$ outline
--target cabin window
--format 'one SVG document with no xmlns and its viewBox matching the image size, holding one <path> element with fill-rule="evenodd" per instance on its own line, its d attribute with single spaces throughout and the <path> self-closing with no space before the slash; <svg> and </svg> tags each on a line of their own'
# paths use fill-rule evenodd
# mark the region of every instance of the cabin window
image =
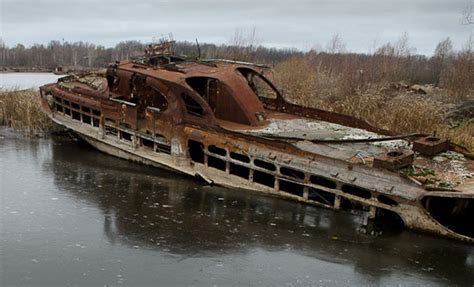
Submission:
<svg viewBox="0 0 474 287">
<path fill-rule="evenodd" d="M 331 206 L 334 206 L 335 199 L 335 195 L 322 190 L 316 188 L 310 187 L 309 190 L 308 195 L 308 199 L 311 200 L 324 204 Z"/>
<path fill-rule="evenodd" d="M 192 161 L 204 164 L 204 145 L 200 142 L 192 140 L 188 140 L 188 151 L 190 155 Z"/>
<path fill-rule="evenodd" d="M 156 143 L 156 152 L 160 153 L 171 154 L 171 147 L 172 146 L 163 144 L 159 143 Z"/>
<path fill-rule="evenodd" d="M 334 189 L 336 188 L 337 184 L 333 181 L 324 177 L 316 175 L 311 175 L 310 178 L 310 182 L 314 184 L 329 188 Z"/>
<path fill-rule="evenodd" d="M 107 75 L 106 79 L 107 79 L 108 86 L 109 86 L 111 90 L 118 86 L 119 82 L 119 77 L 112 75 Z"/>
<path fill-rule="evenodd" d="M 63 112 L 63 108 L 62 105 L 61 105 L 57 103 L 55 103 L 56 110 L 59 112 Z"/>
<path fill-rule="evenodd" d="M 92 125 L 95 127 L 99 127 L 100 123 L 99 119 L 96 118 L 92 118 Z"/>
<path fill-rule="evenodd" d="M 246 163 L 250 163 L 250 158 L 248 156 L 238 153 L 234 152 L 230 152 L 230 157 L 233 159 Z"/>
<path fill-rule="evenodd" d="M 226 169 L 226 163 L 224 160 L 217 158 L 213 156 L 208 156 L 208 166 L 211 167 L 215 168 L 219 170 L 225 171 Z"/>
<path fill-rule="evenodd" d="M 80 106 L 78 104 L 74 103 L 72 103 L 71 106 L 73 109 L 80 110 Z"/>
<path fill-rule="evenodd" d="M 304 190 L 304 186 L 300 184 L 295 183 L 288 181 L 280 179 L 279 186 L 280 191 L 286 192 L 291 194 L 299 196 L 303 196 Z"/>
<path fill-rule="evenodd" d="M 255 166 L 266 169 L 271 171 L 275 171 L 276 169 L 275 165 L 271 163 L 257 159 L 255 159 L 254 162 Z"/>
<path fill-rule="evenodd" d="M 72 113 L 72 118 L 75 120 L 81 121 L 79 120 L 81 120 L 81 116 L 79 112 L 73 110 Z"/>
<path fill-rule="evenodd" d="M 105 129 L 106 136 L 107 135 L 109 135 L 117 137 L 118 135 L 118 130 L 114 128 L 106 126 Z"/>
<path fill-rule="evenodd" d="M 247 68 L 237 68 L 237 70 L 247 81 L 250 87 L 255 93 L 259 97 L 263 98 L 276 99 L 277 97 L 277 93 L 271 85 L 259 74 L 255 71 L 251 69 Z"/>
<path fill-rule="evenodd" d="M 214 145 L 210 145 L 209 147 L 208 145 L 208 151 L 215 154 L 222 156 L 226 156 L 227 153 L 225 149 L 218 147 Z"/>
<path fill-rule="evenodd" d="M 147 148 L 152 149 L 154 148 L 154 142 L 151 140 L 143 138 L 141 138 L 141 142 L 142 146 Z"/>
<path fill-rule="evenodd" d="M 280 173 L 283 175 L 294 178 L 303 180 L 305 176 L 303 172 L 289 168 L 285 167 L 281 167 L 280 169 Z"/>
<path fill-rule="evenodd" d="M 91 125 L 92 124 L 91 121 L 91 117 L 87 115 L 83 114 L 82 117 L 83 124 L 84 123 Z"/>
<path fill-rule="evenodd" d="M 126 141 L 130 141 L 131 143 L 132 139 L 132 135 L 129 133 L 121 131 L 121 136 L 120 138 Z"/>
<path fill-rule="evenodd" d="M 94 116 L 101 116 L 101 112 L 97 110 L 93 109 L 92 112 Z"/>
<path fill-rule="evenodd" d="M 275 178 L 273 175 L 255 170 L 253 176 L 253 181 L 260 184 L 273 188 L 274 188 Z"/>
<path fill-rule="evenodd" d="M 216 111 L 218 97 L 220 93 L 218 84 L 218 80 L 212 78 L 204 77 L 192 77 L 186 79 L 187 84 L 203 98 L 209 105 L 214 112 Z"/>
<path fill-rule="evenodd" d="M 342 191 L 349 194 L 366 199 L 370 199 L 372 196 L 370 191 L 366 189 L 359 187 L 351 185 L 343 185 L 342 187 Z"/>
<path fill-rule="evenodd" d="M 91 112 L 90 108 L 82 106 L 82 112 L 88 113 L 92 113 Z"/>
<path fill-rule="evenodd" d="M 398 206 L 398 202 L 397 202 L 391 198 L 385 195 L 379 195 L 377 198 L 379 202 L 393 207 Z"/>
<path fill-rule="evenodd" d="M 183 100 L 188 114 L 195 116 L 202 117 L 204 114 L 204 110 L 202 107 L 195 99 L 188 95 L 184 93 L 182 93 L 181 96 Z"/>
<path fill-rule="evenodd" d="M 232 163 L 230 163 L 230 168 L 229 173 L 236 176 L 247 179 L 249 178 L 250 171 L 248 167 L 246 167 Z"/>
</svg>

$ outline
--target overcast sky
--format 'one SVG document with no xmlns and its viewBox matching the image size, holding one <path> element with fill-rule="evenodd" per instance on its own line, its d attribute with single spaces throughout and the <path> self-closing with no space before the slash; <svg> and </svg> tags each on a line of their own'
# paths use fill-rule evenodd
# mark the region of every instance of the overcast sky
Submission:
<svg viewBox="0 0 474 287">
<path fill-rule="evenodd" d="M 431 54 L 439 41 L 449 35 L 457 48 L 462 47 L 473 31 L 474 25 L 467 26 L 460 24 L 463 8 L 474 3 L 474 0 L 315 0 L 280 1 L 276 0 L 201 0 L 197 1 L 185 0 L 1 0 L 1 36 L 7 45 L 45 43 L 52 39 L 70 41 L 87 41 L 110 47 L 121 41 L 131 39 L 150 42 L 154 36 L 172 33 L 175 39 L 193 41 L 197 37 L 200 42 L 229 43 L 236 30 L 251 31 L 255 26 L 258 43 L 266 46 L 283 47 L 293 47 L 306 50 L 316 47 L 325 47 L 332 35 L 337 34 L 343 39 L 348 50 L 358 52 L 370 52 L 375 47 L 389 41 L 395 42 L 400 35 L 407 31 L 412 46 L 421 54 Z"/>
</svg>

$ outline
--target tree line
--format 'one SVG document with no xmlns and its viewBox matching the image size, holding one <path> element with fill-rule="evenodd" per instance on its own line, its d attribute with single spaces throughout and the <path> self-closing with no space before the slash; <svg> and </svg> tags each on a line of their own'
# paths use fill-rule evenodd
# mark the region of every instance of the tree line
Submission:
<svg viewBox="0 0 474 287">
<path fill-rule="evenodd" d="M 228 44 L 217 45 L 209 43 L 179 42 L 175 43 L 175 53 L 179 55 L 185 55 L 197 58 L 223 58 L 237 60 L 259 62 L 277 66 L 282 63 L 297 58 L 308 63 L 317 74 L 324 73 L 325 76 L 342 78 L 345 88 L 349 92 L 364 88 L 372 83 L 405 81 L 409 84 L 431 84 L 442 87 L 450 88 L 456 95 L 465 96 L 474 88 L 474 53 L 473 46 L 474 42 L 471 36 L 461 50 L 454 50 L 452 41 L 448 38 L 442 39 L 434 48 L 432 56 L 419 55 L 415 53 L 416 49 L 410 46 L 409 37 L 405 32 L 397 41 L 387 43 L 375 48 L 373 52 L 364 54 L 347 52 L 343 40 L 336 34 L 325 47 L 304 52 L 296 49 L 281 49 L 265 47 L 257 44 L 255 38 L 255 32 L 246 37 L 238 32 Z M 124 41 L 110 48 L 86 42 L 51 41 L 47 44 L 35 44 L 28 47 L 21 44 L 11 47 L 6 46 L 0 37 L 0 68 L 11 67 L 35 67 L 53 69 L 57 67 L 74 68 L 97 68 L 106 67 L 108 63 L 129 58 L 143 54 L 147 44 L 137 41 Z"/>
</svg>

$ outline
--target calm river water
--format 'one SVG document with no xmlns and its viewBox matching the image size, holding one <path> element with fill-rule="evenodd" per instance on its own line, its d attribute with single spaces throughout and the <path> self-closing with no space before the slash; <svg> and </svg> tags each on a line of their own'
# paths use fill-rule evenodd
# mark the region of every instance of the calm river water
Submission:
<svg viewBox="0 0 474 287">
<path fill-rule="evenodd" d="M 356 216 L 313 207 L 245 191 L 198 185 L 193 179 L 111 157 L 96 151 L 84 143 L 65 138 L 42 139 L 25 137 L 5 128 L 0 128 L 0 286 L 358 286 L 474 286 L 474 247 L 470 245 L 406 231 L 390 232 L 374 237 L 356 232 L 361 220 Z"/>
</svg>

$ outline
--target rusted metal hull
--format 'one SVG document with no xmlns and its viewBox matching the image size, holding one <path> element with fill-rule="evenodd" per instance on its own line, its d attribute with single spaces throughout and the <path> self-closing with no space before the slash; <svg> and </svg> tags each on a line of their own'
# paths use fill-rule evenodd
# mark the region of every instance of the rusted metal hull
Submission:
<svg viewBox="0 0 474 287">
<path fill-rule="evenodd" d="M 218 63 L 180 60 L 181 65 L 168 63 L 175 58 L 170 55 L 159 55 L 139 62 L 123 61 L 110 66 L 105 76 L 69 77 L 40 88 L 43 110 L 56 122 L 75 132 L 96 148 L 106 153 L 126 159 L 172 170 L 202 179 L 208 182 L 228 187 L 251 190 L 336 210 L 361 210 L 365 217 L 372 219 L 383 213 L 398 216 L 408 228 L 440 235 L 474 243 L 474 180 L 474 163 L 455 152 L 434 160 L 440 152 L 445 152 L 450 146 L 448 141 L 419 135 L 397 135 L 371 126 L 362 120 L 321 110 L 302 107 L 286 102 L 271 82 L 252 66 L 244 66 L 240 63 Z M 416 166 L 425 173 L 420 175 L 409 171 Z M 414 152 L 410 136 L 418 140 Z M 428 177 L 426 170 L 438 177 Z M 273 92 L 274 98 L 266 97 Z"/>
<path fill-rule="evenodd" d="M 350 202 L 360 204 L 371 220 L 375 218 L 377 209 L 390 211 L 399 215 L 406 227 L 411 229 L 440 235 L 469 242 L 474 242 L 473 238 L 468 237 L 452 231 L 435 220 L 423 206 L 422 200 L 426 197 L 441 196 L 452 196 L 452 193 L 434 192 L 422 192 L 415 198 L 408 199 L 395 197 L 396 190 L 381 192 L 374 192 L 371 198 L 365 198 L 355 194 L 344 192 L 341 188 L 347 175 L 340 174 L 335 177 L 336 173 L 345 172 L 351 177 L 358 172 L 350 173 L 346 166 L 341 170 L 334 162 L 325 164 L 323 160 L 312 166 L 305 158 L 296 158 L 289 154 L 273 150 L 263 150 L 258 146 L 254 146 L 247 144 L 249 152 L 257 157 L 263 154 L 273 153 L 273 157 L 282 159 L 291 157 L 293 158 L 292 166 L 300 166 L 302 170 L 306 170 L 314 174 L 318 172 L 331 178 L 336 182 L 336 188 L 329 188 L 327 183 L 318 184 L 309 182 L 309 180 L 297 181 L 284 176 L 275 176 L 275 181 L 280 182 L 284 180 L 303 186 L 303 192 L 302 196 L 283 191 L 278 188 L 255 182 L 252 178 L 247 179 L 231 174 L 228 164 L 223 170 L 209 167 L 208 163 L 195 163 L 188 157 L 165 155 L 159 155 L 141 147 L 124 141 L 115 136 L 105 135 L 104 131 L 99 128 L 90 127 L 66 117 L 50 113 L 54 121 L 76 132 L 80 137 L 99 150 L 110 155 L 132 161 L 189 175 L 195 177 L 203 177 L 210 180 L 215 184 L 231 188 L 246 189 L 284 198 L 304 203 L 336 210 L 345 209 L 341 204 Z M 324 202 L 315 198 L 308 197 L 312 189 L 316 189 L 322 192 L 335 195 L 333 201 Z M 228 140 L 220 136 L 220 140 L 210 138 L 209 141 L 218 144 Z M 391 195 L 393 202 L 388 202 L 379 199 L 387 194 Z M 402 188 L 412 188 L 414 186 L 402 184 Z M 196 135 L 196 130 L 190 128 L 189 133 Z M 238 162 L 229 157 L 228 163 Z M 254 171 L 262 170 L 257 166 L 253 166 Z M 463 198 L 474 199 L 474 194 Z M 138 138 L 141 134 L 137 133 L 132 136 Z M 208 153 L 214 157 L 218 156 L 216 154 Z"/>
</svg>

